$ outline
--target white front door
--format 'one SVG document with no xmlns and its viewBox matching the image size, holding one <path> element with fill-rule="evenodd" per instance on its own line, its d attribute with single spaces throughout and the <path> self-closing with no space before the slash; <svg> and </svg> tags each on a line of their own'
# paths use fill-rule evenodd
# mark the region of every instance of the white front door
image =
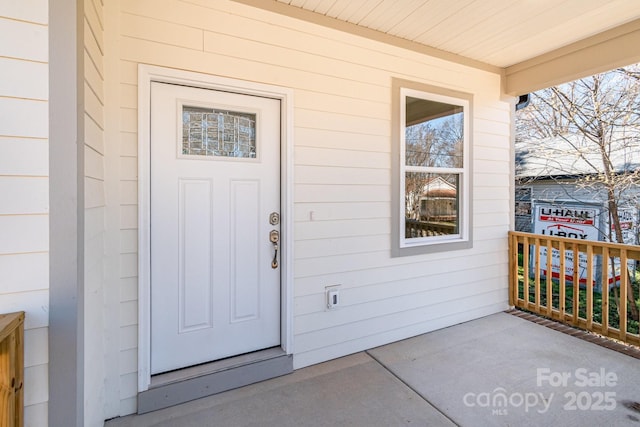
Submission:
<svg viewBox="0 0 640 427">
<path fill-rule="evenodd" d="M 278 241 L 279 234 L 280 182 L 280 101 L 275 99 L 154 82 L 151 88 L 151 373 L 155 374 L 280 345 L 280 277 Z"/>
</svg>

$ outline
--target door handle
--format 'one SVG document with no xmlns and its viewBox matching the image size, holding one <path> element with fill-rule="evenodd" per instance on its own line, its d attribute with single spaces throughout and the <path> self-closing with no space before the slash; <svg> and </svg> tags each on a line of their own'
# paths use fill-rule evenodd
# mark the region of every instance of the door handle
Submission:
<svg viewBox="0 0 640 427">
<path fill-rule="evenodd" d="M 271 230 L 269 234 L 269 239 L 272 244 L 273 244 L 274 248 L 274 256 L 271 265 L 272 269 L 274 269 L 278 268 L 278 260 L 277 260 L 279 245 L 278 246 L 279 240 L 279 232 L 276 230 Z"/>
</svg>

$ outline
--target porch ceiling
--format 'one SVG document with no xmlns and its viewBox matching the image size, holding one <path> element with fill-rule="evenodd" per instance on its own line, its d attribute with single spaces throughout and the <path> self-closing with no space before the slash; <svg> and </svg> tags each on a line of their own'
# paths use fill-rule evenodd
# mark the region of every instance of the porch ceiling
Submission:
<svg viewBox="0 0 640 427">
<path fill-rule="evenodd" d="M 640 2 L 635 0 L 420 0 L 276 0 L 276 1 L 339 20 L 347 22 L 502 68 L 510 66 L 629 22 L 640 17 Z"/>
<path fill-rule="evenodd" d="M 569 58 L 571 62 L 580 61 L 572 66 L 589 74 L 640 61 L 636 42 L 640 37 L 640 1 L 634 0 L 348 0 L 236 0 L 236 1 L 327 26 L 426 52 L 435 56 L 498 72 L 504 71 L 506 76 L 534 68 L 531 75 L 541 74 L 540 64 L 550 63 L 557 72 L 546 73 L 535 86 L 554 84 L 583 76 L 569 65 L 556 62 L 559 56 L 586 54 L 587 58 Z M 512 94 L 528 90 L 527 85 L 521 83 L 506 90 Z M 599 51 L 590 51 L 594 46 L 608 54 L 606 58 L 598 60 Z M 615 47 L 610 44 L 613 39 Z"/>
</svg>

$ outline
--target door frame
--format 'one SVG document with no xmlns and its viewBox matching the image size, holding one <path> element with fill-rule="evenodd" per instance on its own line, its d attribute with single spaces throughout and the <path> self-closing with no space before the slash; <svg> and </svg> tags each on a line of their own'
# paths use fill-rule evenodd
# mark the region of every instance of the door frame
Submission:
<svg viewBox="0 0 640 427">
<path fill-rule="evenodd" d="M 206 74 L 148 65 L 139 63 L 138 68 L 138 393 L 149 389 L 151 377 L 151 293 L 150 220 L 151 216 L 150 195 L 150 166 L 151 82 L 172 83 L 200 88 L 233 92 L 241 94 L 273 98 L 281 100 L 281 154 L 280 158 L 281 232 L 281 347 L 288 355 L 293 353 L 293 104 L 293 90 L 289 88 L 246 81 Z"/>
</svg>

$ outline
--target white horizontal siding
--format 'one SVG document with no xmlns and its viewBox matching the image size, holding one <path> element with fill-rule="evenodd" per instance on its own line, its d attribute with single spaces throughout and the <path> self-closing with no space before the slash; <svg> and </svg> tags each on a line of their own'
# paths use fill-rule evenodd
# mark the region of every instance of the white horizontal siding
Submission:
<svg viewBox="0 0 640 427">
<path fill-rule="evenodd" d="M 48 215 L 43 214 L 39 215 L 0 215 L 0 233 L 3 237 L 0 241 L 0 255 L 8 255 L 18 253 L 47 252 L 49 240 L 48 229 Z"/>
<path fill-rule="evenodd" d="M 25 330 L 47 327 L 49 322 L 48 316 L 49 298 L 49 293 L 48 288 L 34 291 L 5 294 L 0 296 L 0 313 L 7 313 L 19 311 L 26 311 L 25 322 Z M 47 378 L 42 378 L 43 383 L 47 384 Z"/>
<path fill-rule="evenodd" d="M 25 407 L 27 407 L 44 403 L 48 401 L 48 388 L 43 380 L 48 378 L 48 364 L 37 365 L 29 367 L 25 367 L 24 376 L 24 390 L 25 388 L 24 403 Z M 25 392 L 29 389 L 29 393 Z"/>
<path fill-rule="evenodd" d="M 474 203 L 474 213 L 477 214 L 498 213 L 507 215 L 510 214 L 511 208 L 510 204 L 508 200 L 476 200 Z"/>
<path fill-rule="evenodd" d="M 126 132 L 137 133 L 137 110 L 132 108 L 122 108 L 120 112 L 120 127 L 121 131 Z"/>
<path fill-rule="evenodd" d="M 390 250 L 390 241 L 386 227 L 381 230 L 375 230 L 362 236 L 354 236 L 342 235 L 336 238 L 324 237 L 318 239 L 306 240 L 296 240 L 295 246 L 297 259 L 314 258 L 336 255 L 343 255 L 366 252 L 367 248 L 374 247 L 386 250 Z"/>
<path fill-rule="evenodd" d="M 23 177 L 5 176 L 0 181 L 0 200 L 5 201 L 11 201 L 11 203 L 4 203 L 0 204 L 0 215 L 23 214 L 46 214 L 48 211 L 48 179 L 45 177 Z"/>
<path fill-rule="evenodd" d="M 107 360 L 105 341 L 105 329 L 104 306 L 105 220 L 105 179 L 104 156 L 105 151 L 104 130 L 105 126 L 104 67 L 104 41 L 103 6 L 101 1 L 84 0 L 83 40 L 84 44 L 83 60 L 84 94 L 84 148 L 83 164 L 84 186 L 84 317 L 84 348 L 85 368 L 83 377 L 84 405 L 84 425 L 90 426 L 101 425 L 105 418 L 105 365 L 101 360 Z"/>
<path fill-rule="evenodd" d="M 119 147 L 120 153 L 122 156 L 126 156 L 133 157 L 137 156 L 137 133 L 131 132 L 123 132 L 120 134 Z"/>
<path fill-rule="evenodd" d="M 377 168 L 389 170 L 390 158 L 390 154 L 386 152 L 376 152 L 341 149 L 320 148 L 312 147 L 295 147 L 295 153 L 296 165 L 313 166 L 327 166 L 357 168 Z"/>
<path fill-rule="evenodd" d="M 390 210 L 388 202 L 362 202 L 358 203 L 358 208 L 356 211 L 351 203 L 307 203 L 297 202 L 294 207 L 294 222 L 333 220 L 348 220 L 378 218 L 390 218 Z"/>
<path fill-rule="evenodd" d="M 15 254 L 7 254 L 0 256 L 0 283 L 0 295 L 18 292 L 25 292 L 45 289 L 48 288 L 49 272 L 49 259 L 48 252 L 44 251 L 39 253 L 36 252 Z"/>
<path fill-rule="evenodd" d="M 474 147 L 474 157 L 479 160 L 490 160 L 502 162 L 509 162 L 511 159 L 511 152 L 508 147 L 500 148 L 492 147 L 484 145 L 478 145 L 483 142 L 478 140 L 481 138 L 477 138 L 475 142 L 477 143 Z"/>
<path fill-rule="evenodd" d="M 105 201 L 104 198 L 104 185 L 103 180 L 90 177 L 85 177 L 85 186 L 84 190 L 85 198 L 85 208 L 89 209 L 104 206 Z"/>
<path fill-rule="evenodd" d="M 5 97 L 25 98 L 37 100 L 47 100 L 48 96 L 48 65 L 44 63 L 8 58 L 0 58 L 0 69 L 2 69 L 4 78 L 0 82 L 0 93 Z"/>
<path fill-rule="evenodd" d="M 137 229 L 137 219 L 138 211 L 136 205 L 123 205 L 119 207 L 120 213 L 119 218 L 121 229 L 126 230 Z"/>
<path fill-rule="evenodd" d="M 343 273 L 354 271 L 363 271 L 378 268 L 382 266 L 390 267 L 394 265 L 402 265 L 415 273 L 419 271 L 426 277 L 441 271 L 453 271 L 463 263 L 466 269 L 470 266 L 480 267 L 486 264 L 494 265 L 498 262 L 491 257 L 496 257 L 497 253 L 484 252 L 477 255 L 468 250 L 455 255 L 439 254 L 433 257 L 421 256 L 414 260 L 408 261 L 401 259 L 388 260 L 387 251 L 375 250 L 354 254 L 350 256 L 330 256 L 319 259 L 300 259 L 295 261 L 296 277 L 307 277 L 317 275 Z"/>
<path fill-rule="evenodd" d="M 137 324 L 132 325 L 121 325 L 120 333 L 119 348 L 122 351 L 132 350 L 137 349 L 138 334 L 137 331 L 138 331 Z"/>
<path fill-rule="evenodd" d="M 298 166 L 293 170 L 296 177 L 296 182 L 309 185 L 326 184 L 336 185 L 343 184 L 358 185 L 389 186 L 390 173 L 388 169 L 351 168 L 349 167 L 324 166 Z"/>
<path fill-rule="evenodd" d="M 104 144 L 103 135 L 104 129 L 95 121 L 87 113 L 85 116 L 85 144 L 93 149 L 93 150 L 102 155 L 104 154 Z"/>
<path fill-rule="evenodd" d="M 383 218 L 363 219 L 331 220 L 321 221 L 297 222 L 294 227 L 294 237 L 295 241 L 360 236 L 366 236 L 376 234 L 380 234 L 389 235 L 390 231 L 389 218 Z M 362 246 L 369 252 L 373 248 Z M 381 249 L 376 246 L 375 249 Z"/>
<path fill-rule="evenodd" d="M 100 42 L 96 37 L 96 33 L 100 38 L 102 29 L 98 26 L 92 29 L 91 22 L 87 20 L 87 16 L 85 13 L 84 28 L 84 50 L 89 56 L 91 64 L 85 63 L 85 77 L 90 76 L 92 72 L 86 69 L 89 65 L 95 68 L 99 74 L 103 75 L 102 71 L 104 68 L 104 57 L 103 59 L 104 52 Z M 85 6 L 85 12 L 89 7 L 90 6 Z"/>
<path fill-rule="evenodd" d="M 300 367 L 501 310 L 507 307 L 507 254 L 506 233 L 509 225 L 510 135 L 510 104 L 501 101 L 499 76 L 259 10 L 229 1 L 136 0 L 121 3 L 118 62 L 112 66 L 118 72 L 117 99 L 118 160 L 107 164 L 106 174 L 118 174 L 118 254 L 120 286 L 118 321 L 120 326 L 119 389 L 121 415 L 135 410 L 136 389 L 137 309 L 137 64 L 145 63 L 288 87 L 295 91 L 294 130 L 294 220 L 295 366 Z M 474 248 L 460 251 L 401 258 L 390 258 L 391 206 L 391 86 L 392 78 L 403 78 L 474 94 L 474 161 L 473 190 Z M 324 286 L 341 283 L 343 306 L 337 311 L 324 312 Z"/>
<path fill-rule="evenodd" d="M 48 22 L 48 0 L 22 0 L 18 1 L 4 1 L 0 3 L 0 17 L 6 17 L 17 20 L 24 21 L 46 25 Z"/>
<path fill-rule="evenodd" d="M 421 290 L 408 294 L 400 295 L 392 291 L 392 297 L 388 293 L 376 299 L 372 298 L 368 290 L 361 291 L 359 296 L 354 292 L 345 291 L 341 298 L 344 304 L 343 309 L 332 311 L 316 311 L 306 314 L 300 312 L 296 318 L 295 330 L 301 340 L 308 339 L 315 341 L 307 344 L 308 348 L 320 348 L 325 345 L 326 339 L 318 339 L 320 334 L 330 334 L 335 333 L 342 334 L 349 339 L 357 339 L 359 335 L 374 334 L 379 330 L 373 329 L 361 332 L 360 328 L 367 328 L 367 324 L 382 317 L 398 315 L 398 311 L 394 306 L 402 305 L 405 311 L 421 310 L 429 307 L 432 316 L 441 310 L 440 306 L 444 303 L 473 298 L 478 294 L 474 291 L 470 296 L 468 279 L 459 284 L 454 282 L 450 284 L 439 282 L 440 286 L 434 289 L 429 289 L 430 280 L 421 279 Z M 482 286 L 485 293 L 491 293 L 503 290 L 497 276 L 484 280 L 478 280 L 473 286 Z M 304 341 L 297 341 L 303 348 L 305 347 Z M 362 299 L 349 299 L 352 295 Z M 353 317 L 357 317 L 358 321 L 354 322 Z M 396 286 L 401 286 L 405 283 L 401 282 Z"/>
<path fill-rule="evenodd" d="M 48 426 L 48 403 L 40 403 L 25 408 L 24 417 L 24 425 L 29 427 L 42 426 Z"/>
<path fill-rule="evenodd" d="M 120 188 L 121 204 L 126 206 L 127 205 L 137 205 L 137 181 L 129 180 L 122 180 L 120 183 Z"/>
<path fill-rule="evenodd" d="M 103 162 L 104 158 L 103 154 L 97 151 L 87 143 L 84 148 L 85 174 L 86 177 L 91 178 L 102 181 L 104 180 L 104 166 Z"/>
<path fill-rule="evenodd" d="M 482 191 L 489 188 L 495 188 L 499 191 L 505 190 L 504 181 L 510 179 L 510 174 L 506 172 L 498 173 L 493 173 L 489 171 L 485 171 L 487 172 L 474 174 L 474 183 L 473 181 L 474 191 Z M 494 198 L 489 195 L 483 195 L 482 197 L 478 197 L 478 195 L 474 194 L 474 198 L 481 199 L 494 199 L 497 197 L 503 200 L 503 194 L 497 193 Z"/>
<path fill-rule="evenodd" d="M 395 296 L 390 300 L 406 300 L 402 303 L 408 307 L 412 304 L 417 307 L 429 305 L 431 301 L 438 301 L 438 304 L 449 299 L 458 298 L 467 290 L 462 286 L 466 285 L 467 279 L 463 279 L 463 285 L 455 281 L 451 283 L 440 283 L 440 287 L 425 290 L 425 278 L 415 278 L 407 280 L 390 282 L 367 287 L 349 288 L 342 287 L 340 293 L 344 316 L 329 314 L 318 310 L 318 305 L 323 303 L 325 299 L 324 293 L 320 293 L 298 298 L 299 319 L 298 326 L 307 332 L 311 332 L 320 326 L 334 327 L 341 322 L 350 323 L 347 319 L 354 315 L 357 311 L 361 311 L 360 318 L 365 319 L 373 314 L 377 315 L 385 315 L 389 309 L 389 292 Z M 328 323 L 327 318 L 335 320 L 335 324 Z M 486 279 L 495 281 L 498 277 Z M 358 301 L 358 304 L 353 304 L 353 301 Z M 379 310 L 374 313 L 373 308 Z M 429 284 L 438 283 L 429 281 Z"/>
<path fill-rule="evenodd" d="M 119 266 L 120 264 L 120 277 L 123 279 L 137 277 L 137 254 L 128 253 L 120 254 Z"/>
<path fill-rule="evenodd" d="M 104 129 L 104 125 L 103 110 L 104 107 L 102 101 L 89 85 L 89 84 L 85 82 L 84 94 L 85 102 L 85 110 L 86 118 L 94 121 L 99 128 Z"/>
<path fill-rule="evenodd" d="M 391 109 L 389 103 L 385 102 L 366 100 L 359 98 L 348 97 L 340 94 L 332 94 L 321 92 L 313 92 L 301 89 L 297 91 L 295 100 L 297 108 L 309 110 L 328 112 L 350 116 L 358 116 L 365 117 L 369 119 L 377 119 L 389 121 L 391 114 Z"/>
<path fill-rule="evenodd" d="M 295 296 L 300 297 L 316 294 L 323 289 L 323 284 L 334 284 L 339 283 L 346 287 L 352 287 L 360 286 L 367 287 L 373 285 L 384 283 L 396 283 L 411 279 L 422 279 L 429 273 L 434 276 L 447 273 L 447 271 L 439 268 L 432 272 L 428 271 L 433 268 L 433 264 L 426 264 L 420 268 L 407 268 L 407 265 L 401 264 L 394 266 L 384 266 L 370 267 L 365 270 L 354 270 L 336 273 L 328 271 L 304 277 L 298 277 L 296 281 Z M 460 270 L 464 272 L 468 275 L 476 269 L 483 266 L 471 265 L 472 266 L 461 265 L 456 271 Z M 489 256 L 486 260 L 489 266 L 488 262 Z"/>
<path fill-rule="evenodd" d="M 48 214 L 49 210 L 48 185 L 48 67 L 47 0 L 26 0 L 0 3 L 0 73 L 0 181 L 0 292 L 0 312 L 25 311 L 25 426 L 46 426 L 48 393 L 48 323 L 49 301 Z"/>
<path fill-rule="evenodd" d="M 20 98 L 6 98 L 0 97 L 0 109 L 3 113 L 0 117 L 0 136 L 19 137 L 47 138 L 48 134 L 48 105 L 46 101 Z"/>
<path fill-rule="evenodd" d="M 138 234 L 137 229 L 123 229 L 120 233 L 120 249 L 121 253 L 137 253 L 138 238 Z"/>
<path fill-rule="evenodd" d="M 0 56 L 10 58 L 23 59 L 31 61 L 44 62 L 48 62 L 48 34 L 46 25 L 17 20 L 10 16 L 0 16 L 0 34 L 8 35 L 0 38 Z M 17 39 L 21 42 L 16 43 Z"/>
<path fill-rule="evenodd" d="M 498 141 L 507 139 L 510 131 L 510 124 L 507 122 L 502 122 L 476 118 L 473 123 L 474 127 L 474 132 L 486 134 L 494 136 L 503 137 Z"/>
<path fill-rule="evenodd" d="M 0 175 L 5 176 L 15 175 L 26 176 L 37 176 L 48 177 L 48 142 L 46 138 L 39 139 L 15 137 L 11 138 L 0 136 Z M 29 153 L 28 157 L 25 153 Z"/>
<path fill-rule="evenodd" d="M 132 38 L 148 40 L 158 43 L 202 51 L 203 49 L 203 37 L 204 31 L 198 28 L 175 24 L 165 20 L 154 19 L 142 16 L 123 13 L 121 17 L 122 34 Z"/>
<path fill-rule="evenodd" d="M 312 129 L 296 127 L 296 147 L 313 147 L 317 148 L 355 150 L 362 152 L 389 152 L 389 137 L 382 135 L 378 136 L 328 130 Z"/>
<path fill-rule="evenodd" d="M 119 291 L 120 301 L 124 302 L 131 301 L 137 301 L 138 288 L 137 277 L 132 277 L 128 278 L 122 278 L 119 282 Z"/>
<path fill-rule="evenodd" d="M 30 367 L 40 365 L 48 364 L 48 328 L 44 327 L 42 328 L 36 328 L 25 331 L 24 340 L 25 338 L 25 348 L 24 361 L 25 367 Z"/>
<path fill-rule="evenodd" d="M 390 136 L 390 120 L 386 119 L 368 118 L 355 115 L 349 115 L 337 113 L 297 108 L 294 117 L 296 127 L 312 129 L 320 129 L 361 134 L 363 135 Z"/>
<path fill-rule="evenodd" d="M 390 185 L 351 185 L 342 183 L 342 185 L 337 184 L 333 185 L 317 184 L 302 184 L 296 185 L 294 192 L 294 198 L 302 203 L 307 202 L 351 202 L 354 208 L 357 203 L 364 202 L 388 202 L 390 197 Z"/>
</svg>

